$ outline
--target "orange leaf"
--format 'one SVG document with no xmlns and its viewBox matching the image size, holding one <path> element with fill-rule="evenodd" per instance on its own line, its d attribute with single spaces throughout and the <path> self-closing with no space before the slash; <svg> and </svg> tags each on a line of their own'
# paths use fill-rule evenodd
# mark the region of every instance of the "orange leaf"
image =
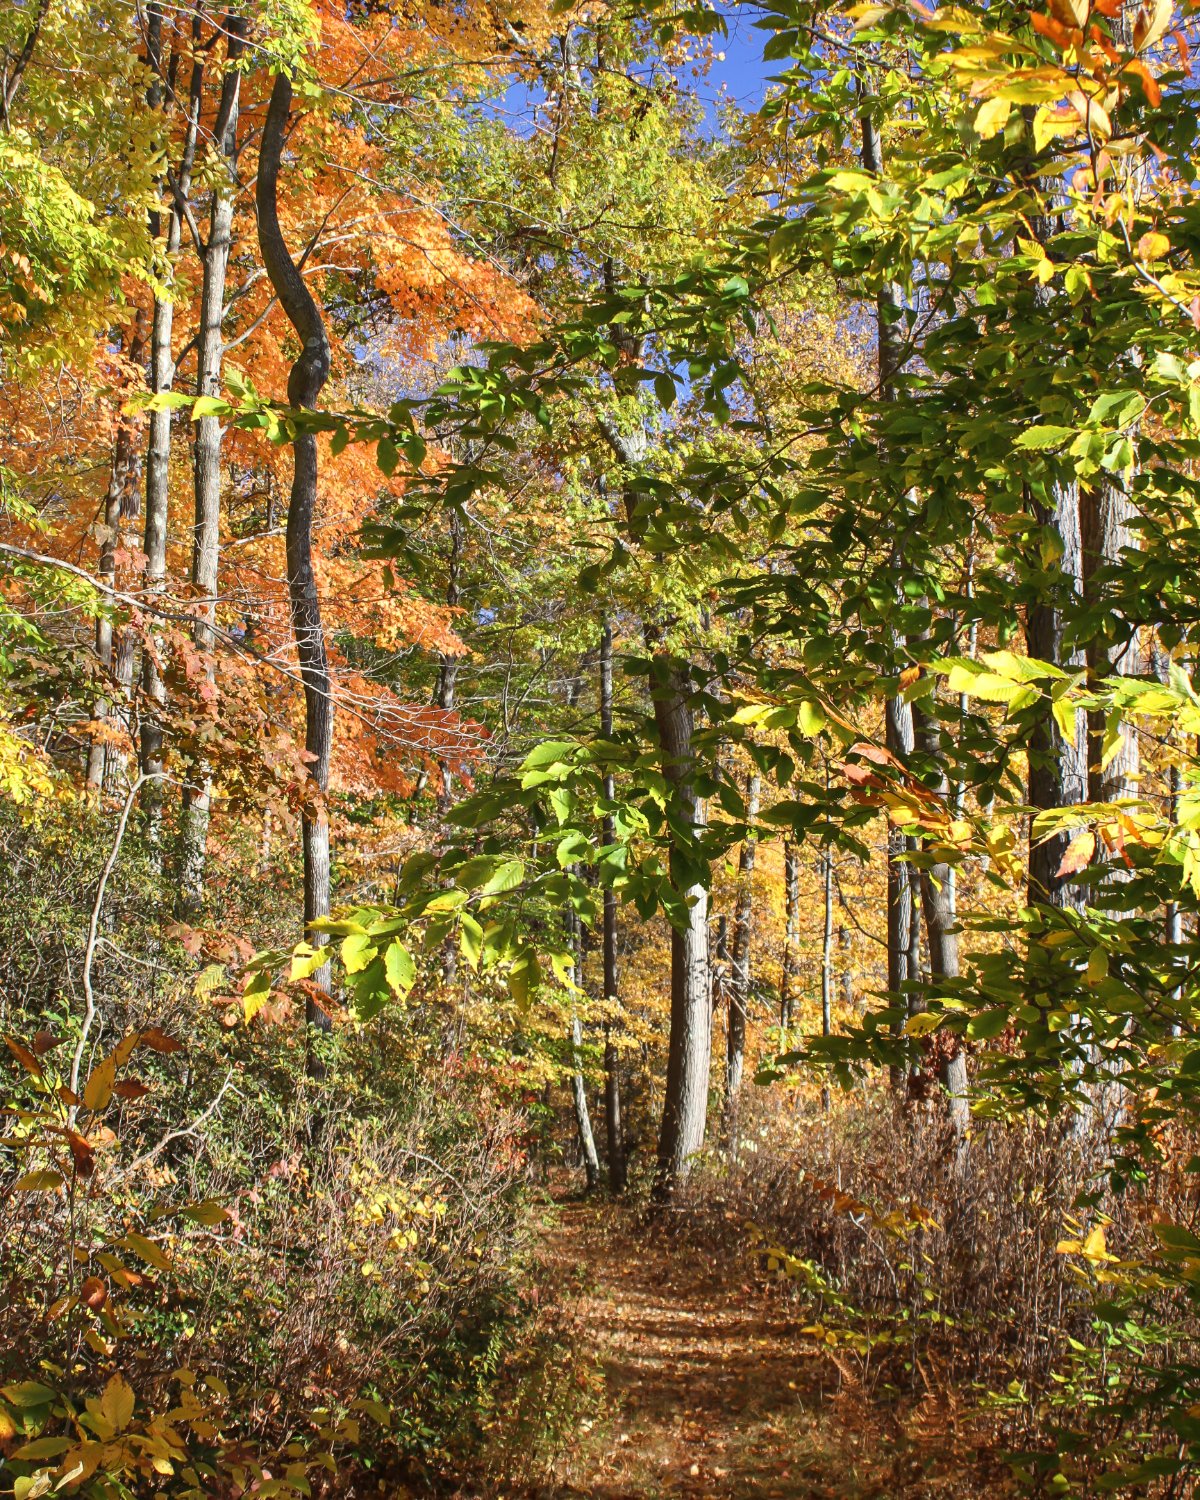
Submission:
<svg viewBox="0 0 1200 1500">
<path fill-rule="evenodd" d="M 1156 79 L 1145 64 L 1139 59 L 1131 59 L 1127 64 L 1127 70 L 1137 76 L 1140 80 L 1148 103 L 1155 108 L 1159 106 L 1162 98 L 1161 89 Z"/>
<path fill-rule="evenodd" d="M 101 1308 L 107 1299 L 107 1289 L 102 1279 L 95 1276 L 89 1276 L 83 1283 L 80 1289 L 80 1299 L 93 1309 Z"/>
<path fill-rule="evenodd" d="M 1030 17 L 1033 29 L 1053 42 L 1061 50 L 1066 50 L 1072 44 L 1069 29 L 1054 17 L 1035 14 Z"/>
<path fill-rule="evenodd" d="M 1074 837 L 1069 843 L 1056 872 L 1058 878 L 1077 873 L 1087 867 L 1093 857 L 1096 846 L 1096 835 L 1090 830 L 1085 830 Z"/>
</svg>

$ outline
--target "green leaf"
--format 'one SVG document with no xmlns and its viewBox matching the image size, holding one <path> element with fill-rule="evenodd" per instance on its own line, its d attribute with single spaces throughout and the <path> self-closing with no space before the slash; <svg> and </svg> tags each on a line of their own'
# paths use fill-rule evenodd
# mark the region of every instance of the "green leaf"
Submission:
<svg viewBox="0 0 1200 1500">
<path fill-rule="evenodd" d="M 343 940 L 340 951 L 342 962 L 348 974 L 353 974 L 365 970 L 375 956 L 377 949 L 376 941 L 367 934 L 352 934 Z"/>
<path fill-rule="evenodd" d="M 825 710 L 819 703 L 811 701 L 804 701 L 799 706 L 797 721 L 798 726 L 802 734 L 810 738 L 815 737 L 820 733 L 827 723 L 827 716 Z"/>
<path fill-rule="evenodd" d="M 1031 427 L 1018 434 L 1013 445 L 1019 449 L 1042 451 L 1065 446 L 1076 434 L 1076 429 L 1053 425 L 1045 425 Z"/>
<path fill-rule="evenodd" d="M 523 861 L 516 859 L 504 862 L 481 888 L 479 894 L 485 896 L 505 893 L 519 886 L 523 880 L 525 867 Z"/>
<path fill-rule="evenodd" d="M 376 452 L 377 465 L 384 475 L 390 478 L 395 472 L 399 462 L 400 453 L 397 444 L 390 435 L 386 435 L 378 441 Z"/>
<path fill-rule="evenodd" d="M 473 970 L 478 970 L 483 952 L 484 932 L 478 921 L 468 912 L 464 911 L 460 919 L 460 950 Z"/>
<path fill-rule="evenodd" d="M 388 948 L 385 955 L 385 968 L 388 984 L 395 995 L 399 998 L 404 998 L 412 988 L 416 977 L 415 965 L 411 955 L 406 947 L 398 941 L 394 941 Z"/>
<path fill-rule="evenodd" d="M 1001 1034 L 1007 1027 L 1010 1019 L 1009 1012 L 1003 1007 L 982 1012 L 972 1017 L 967 1026 L 967 1035 L 974 1040 L 989 1040 Z"/>
</svg>

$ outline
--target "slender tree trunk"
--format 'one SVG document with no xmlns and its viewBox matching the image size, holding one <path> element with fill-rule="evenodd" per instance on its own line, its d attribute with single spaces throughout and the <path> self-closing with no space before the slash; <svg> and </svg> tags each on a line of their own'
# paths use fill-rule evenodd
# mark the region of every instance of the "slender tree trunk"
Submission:
<svg viewBox="0 0 1200 1500">
<path fill-rule="evenodd" d="M 105 532 L 98 568 L 100 579 L 111 587 L 115 581 L 117 545 L 122 522 L 133 510 L 140 477 L 140 462 L 136 442 L 136 424 L 133 418 L 118 414 L 113 453 L 104 511 Z M 105 737 L 95 738 L 89 750 L 85 782 L 90 791 L 97 792 L 104 786 L 111 787 L 118 778 L 125 759 Z M 105 612 L 96 621 L 96 653 L 102 671 L 117 688 L 117 699 L 121 696 L 114 647 L 113 617 Z M 147 323 L 145 311 L 138 309 L 128 340 L 127 357 L 130 365 L 140 365 L 145 358 Z M 117 727 L 112 703 L 106 695 L 98 698 L 94 708 L 94 718 L 109 729 Z"/>
<path fill-rule="evenodd" d="M 793 1023 L 796 1006 L 799 964 L 800 919 L 799 880 L 800 866 L 799 851 L 795 843 L 789 839 L 785 844 L 784 857 L 785 892 L 785 939 L 781 981 L 780 1022 L 784 1046 Z"/>
<path fill-rule="evenodd" d="M 145 490 L 144 551 L 146 558 L 143 590 L 151 607 L 163 595 L 166 585 L 172 419 L 170 410 L 151 410 L 148 423 Z M 150 615 L 142 662 L 142 707 L 140 725 L 140 762 L 145 783 L 144 806 L 148 837 L 155 862 L 160 862 L 165 686 L 160 669 L 157 632 Z M 172 348 L 174 307 L 169 286 L 163 296 L 155 297 L 151 337 L 150 394 L 163 394 L 171 389 L 175 373 Z M 198 60 L 193 63 L 184 143 L 177 180 L 181 199 L 188 194 L 194 158 L 203 85 L 203 64 Z M 161 82 L 161 6 L 153 2 L 148 10 L 150 44 L 148 61 L 152 72 L 151 103 L 163 102 L 163 89 L 170 93 L 170 84 Z M 166 223 L 167 265 L 172 268 L 181 243 L 182 210 L 173 196 Z M 157 212 L 151 226 L 156 237 L 161 230 Z"/>
<path fill-rule="evenodd" d="M 958 979 L 960 972 L 958 939 L 949 864 L 940 861 L 920 870 L 920 889 L 928 941 L 930 973 L 932 982 Z M 957 1135 L 964 1135 L 969 1123 L 966 1058 L 958 1039 L 939 1036 L 937 1042 L 942 1051 L 939 1055 L 938 1076 L 947 1096 L 949 1119 Z M 937 719 L 922 706 L 914 705 L 914 726 L 924 756 L 936 769 L 937 782 L 933 788 L 948 803 L 952 795 L 941 747 Z"/>
<path fill-rule="evenodd" d="M 833 914 L 834 892 L 833 869 L 833 850 L 831 845 L 826 845 L 822 852 L 824 922 L 823 929 L 821 976 L 822 1036 L 828 1038 L 832 1033 L 833 951 Z M 828 1113 L 831 1106 L 830 1090 L 827 1082 L 822 1091 L 823 1110 Z"/>
<path fill-rule="evenodd" d="M 583 1044 L 583 1028 L 578 1012 L 573 1002 L 571 1022 L 572 1058 L 572 1095 L 581 1156 L 584 1164 L 588 1192 L 594 1191 L 600 1183 L 600 1166 L 587 1096 L 586 1081 L 582 1066 Z M 581 992 L 584 984 L 583 948 L 581 924 L 574 912 L 568 912 L 568 934 L 574 953 L 574 981 Z"/>
<path fill-rule="evenodd" d="M 219 173 L 212 190 L 208 236 L 203 248 L 200 317 L 197 338 L 197 397 L 219 396 L 224 352 L 223 319 L 236 190 L 235 167 L 241 76 L 235 65 L 242 52 L 246 20 L 232 15 L 228 23 L 228 63 L 223 79 L 214 136 L 220 162 Z M 194 516 L 191 573 L 196 613 L 192 636 L 198 651 L 205 657 L 208 683 L 215 682 L 214 649 L 218 584 L 222 430 L 217 416 L 203 415 L 197 418 L 194 447 Z M 212 791 L 210 767 L 200 760 L 184 789 L 181 812 L 179 872 L 180 904 L 186 913 L 203 905 L 207 845 Z"/>
<path fill-rule="evenodd" d="M 731 1153 L 736 1155 L 738 1144 L 738 1120 L 743 1079 L 751 971 L 751 953 L 753 910 L 753 875 L 756 852 L 756 835 L 753 826 L 758 815 L 761 783 L 758 774 L 751 774 L 747 780 L 746 793 L 747 833 L 740 850 L 739 871 L 735 911 L 732 967 L 726 1033 L 726 1061 L 724 1111 L 724 1131 L 727 1145 Z"/>
<path fill-rule="evenodd" d="M 619 1051 L 614 1038 L 615 1016 L 618 1000 L 617 935 L 617 899 L 615 891 L 606 887 L 603 893 L 603 989 L 606 1016 L 604 1025 L 605 1115 L 609 1185 L 614 1194 L 623 1192 L 627 1184 L 627 1161 L 623 1129 Z M 610 741 L 613 733 L 613 662 L 611 621 L 606 617 L 602 626 L 600 648 L 600 729 L 603 740 Z M 616 835 L 614 815 L 608 811 L 603 816 L 602 836 L 605 846 L 615 843 Z M 605 773 L 603 788 L 605 801 L 611 806 L 615 799 L 615 782 L 611 770 Z"/>
<path fill-rule="evenodd" d="M 462 521 L 458 512 L 453 509 L 450 513 L 450 549 L 448 562 L 446 601 L 451 610 L 458 605 L 460 597 L 460 577 L 462 553 Z M 439 672 L 435 695 L 435 705 L 448 714 L 455 708 L 456 684 L 460 658 L 443 654 L 440 659 Z M 453 776 L 449 760 L 441 759 L 438 764 L 440 779 L 438 806 L 444 816 L 451 807 Z"/>
<path fill-rule="evenodd" d="M 299 432 L 293 442 L 294 472 L 286 528 L 286 550 L 290 607 L 305 696 L 305 742 L 311 775 L 302 806 L 305 923 L 311 943 L 325 943 L 325 935 L 314 931 L 311 923 L 328 915 L 330 907 L 330 840 L 327 799 L 333 726 L 332 687 L 312 557 L 312 529 L 317 493 L 318 463 L 316 439 L 311 432 Z M 329 341 L 318 305 L 289 253 L 280 228 L 278 212 L 278 173 L 291 106 L 292 84 L 282 72 L 275 79 L 262 136 L 256 194 L 261 252 L 272 286 L 302 345 L 288 378 L 288 401 L 295 408 L 313 408 L 329 375 L 331 357 Z M 322 1077 L 323 1068 L 311 1045 L 313 1030 L 330 1030 L 330 1016 L 311 994 L 306 998 L 310 1076 Z M 328 963 L 313 976 L 317 990 L 329 992 L 330 973 Z"/>
<path fill-rule="evenodd" d="M 911 872 L 902 857 L 911 847 L 903 834 L 889 824 L 887 832 L 887 941 L 889 990 L 899 994 L 906 980 L 919 980 L 919 926 L 917 930 L 917 956 L 914 962 L 913 931 L 917 921 Z M 888 282 L 879 289 L 876 308 L 876 331 L 879 397 L 886 402 L 895 399 L 895 383 L 901 364 L 899 332 L 903 303 L 901 288 Z M 885 704 L 885 741 L 888 751 L 906 767 L 914 745 L 910 706 L 898 696 Z M 868 108 L 860 115 L 861 143 L 860 158 L 865 169 L 878 177 L 883 177 L 883 151 L 877 125 Z M 905 566 L 902 550 L 895 548 L 890 562 L 898 584 Z M 901 1084 L 900 1070 L 893 1070 L 893 1083 Z"/>
</svg>

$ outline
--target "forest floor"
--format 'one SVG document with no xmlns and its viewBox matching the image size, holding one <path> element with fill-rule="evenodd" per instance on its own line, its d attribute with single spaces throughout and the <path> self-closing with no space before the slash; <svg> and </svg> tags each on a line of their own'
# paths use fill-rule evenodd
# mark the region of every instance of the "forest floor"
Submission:
<svg viewBox="0 0 1200 1500">
<path fill-rule="evenodd" d="M 980 1447 L 969 1413 L 958 1409 L 952 1392 L 932 1392 L 920 1399 L 881 1398 L 862 1389 L 852 1357 L 803 1336 L 804 1312 L 757 1272 L 752 1260 L 702 1254 L 677 1233 L 646 1228 L 632 1213 L 607 1203 L 565 1202 L 548 1215 L 542 1247 L 546 1278 L 560 1302 L 571 1302 L 568 1368 L 560 1372 L 563 1380 L 583 1385 L 592 1371 L 598 1398 L 558 1448 L 545 1482 L 489 1492 L 556 1500 L 585 1496 L 598 1500 L 727 1497 L 731 1500 L 860 1500 L 924 1496 L 997 1497 L 1014 1493 L 1007 1472 Z M 550 1371 L 545 1388 L 553 1392 L 556 1376 Z"/>
</svg>

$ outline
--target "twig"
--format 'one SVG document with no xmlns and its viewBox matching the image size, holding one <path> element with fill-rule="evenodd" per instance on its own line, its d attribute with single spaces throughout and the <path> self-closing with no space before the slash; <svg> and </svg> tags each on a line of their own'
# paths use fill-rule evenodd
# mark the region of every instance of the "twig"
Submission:
<svg viewBox="0 0 1200 1500">
<path fill-rule="evenodd" d="M 91 976 L 98 936 L 99 921 L 107 885 L 118 858 L 130 815 L 138 793 L 145 782 L 161 779 L 162 773 L 139 773 L 128 793 L 118 825 L 113 845 L 101 875 L 90 917 L 88 938 L 85 950 L 82 977 L 85 999 L 85 1011 L 82 1029 L 73 1057 L 68 1085 L 73 1095 L 78 1095 L 80 1073 L 90 1032 L 95 1020 L 97 1009 Z M 73 1125 L 78 1106 L 71 1104 L 68 1121 Z"/>
<path fill-rule="evenodd" d="M 156 1159 L 167 1146 L 178 1139 L 195 1137 L 216 1112 L 232 1083 L 234 1068 L 230 1067 L 227 1072 L 223 1083 L 206 1108 L 188 1126 L 167 1133 L 152 1149 L 136 1159 L 114 1181 L 124 1181 L 140 1168 Z"/>
</svg>

